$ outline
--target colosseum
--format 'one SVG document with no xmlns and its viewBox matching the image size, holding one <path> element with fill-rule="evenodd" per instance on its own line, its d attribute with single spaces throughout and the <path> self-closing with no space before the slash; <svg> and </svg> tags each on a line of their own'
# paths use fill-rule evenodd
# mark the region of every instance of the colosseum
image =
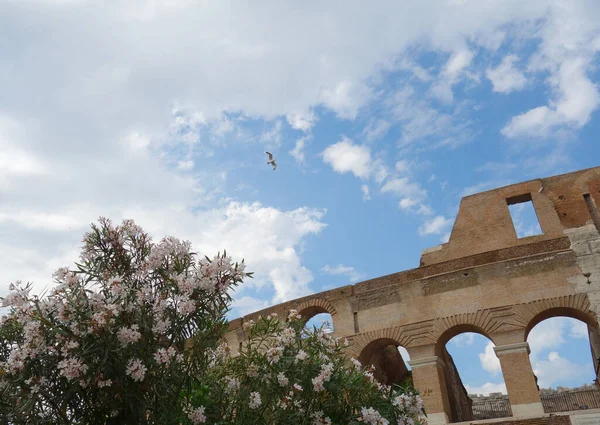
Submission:
<svg viewBox="0 0 600 425">
<path fill-rule="evenodd" d="M 594 386 L 585 391 L 585 399 L 576 395 L 573 402 L 561 403 L 539 389 L 531 366 L 527 336 L 534 326 L 547 318 L 565 316 L 582 320 L 588 327 L 591 353 L 597 378 L 600 341 L 598 318 L 600 306 L 600 196 L 600 166 L 566 174 L 532 180 L 463 197 L 448 242 L 422 251 L 419 267 L 312 295 L 277 305 L 230 322 L 227 340 L 234 349 L 244 344 L 243 322 L 276 311 L 281 317 L 291 308 L 298 309 L 306 320 L 320 313 L 329 313 L 332 318 L 335 336 L 346 337 L 351 343 L 346 354 L 376 367 L 378 379 L 388 383 L 400 382 L 409 372 L 396 347 L 403 346 L 408 352 L 413 383 L 419 391 L 429 390 L 423 399 L 430 425 L 463 422 L 469 423 L 510 422 L 537 425 L 600 425 L 600 400 L 598 387 Z M 445 346 L 450 339 L 464 332 L 474 332 L 486 336 L 495 344 L 494 350 L 499 360 L 508 396 L 490 397 L 502 406 L 486 416 L 477 398 L 469 397 Z M 526 237 L 518 237 L 509 212 L 509 204 L 532 202 L 542 233 Z"/>
</svg>

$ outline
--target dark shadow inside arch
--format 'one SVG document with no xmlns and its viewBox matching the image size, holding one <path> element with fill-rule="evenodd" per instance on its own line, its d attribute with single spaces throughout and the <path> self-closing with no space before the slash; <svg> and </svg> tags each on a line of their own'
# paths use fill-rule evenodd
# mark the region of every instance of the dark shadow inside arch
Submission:
<svg viewBox="0 0 600 425">
<path fill-rule="evenodd" d="M 375 379 L 382 384 L 390 385 L 395 384 L 412 387 L 412 373 L 410 367 L 407 362 L 409 360 L 407 351 L 402 347 L 393 339 L 382 338 L 371 342 L 363 349 L 358 359 L 364 367 L 371 365 L 374 367 L 373 374 Z M 400 353 L 404 351 L 404 356 Z"/>
</svg>

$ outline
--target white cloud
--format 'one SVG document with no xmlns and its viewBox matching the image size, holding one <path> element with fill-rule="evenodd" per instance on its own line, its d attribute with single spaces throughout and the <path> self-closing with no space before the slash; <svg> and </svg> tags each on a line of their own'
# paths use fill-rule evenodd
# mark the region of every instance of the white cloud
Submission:
<svg viewBox="0 0 600 425">
<path fill-rule="evenodd" d="M 448 228 L 453 224 L 453 220 L 440 215 L 428 220 L 418 229 L 419 235 L 424 236 L 432 234 L 442 234 L 446 232 Z"/>
<path fill-rule="evenodd" d="M 600 103 L 600 96 L 597 85 L 591 82 L 586 74 L 589 65 L 585 59 L 580 58 L 566 59 L 561 63 L 556 72 L 549 80 L 554 91 L 555 95 L 548 106 L 539 106 L 512 118 L 500 132 L 508 138 L 530 137 L 537 138 L 545 138 L 550 136 L 561 127 L 576 129 L 580 128 L 586 124 Z"/>
<path fill-rule="evenodd" d="M 500 362 L 494 350 L 494 345 L 490 340 L 486 345 L 484 352 L 478 354 L 481 364 L 482 368 L 486 371 L 495 376 L 501 373 L 501 367 Z"/>
<path fill-rule="evenodd" d="M 7 118 L 0 123 L 0 204 L 3 259 L 0 269 L 0 282 L 32 277 L 44 285 L 54 268 L 76 259 L 72 248 L 79 245 L 81 227 L 101 216 L 132 217 L 157 236 L 172 233 L 191 239 L 195 246 L 207 251 L 227 247 L 233 255 L 248 253 L 249 265 L 257 271 L 256 281 L 273 286 L 278 300 L 304 293 L 312 276 L 301 262 L 300 249 L 304 236 L 321 231 L 322 214 L 308 207 L 285 211 L 251 203 L 232 203 L 223 183 L 224 162 L 212 166 L 196 156 L 194 172 L 180 173 L 181 152 L 171 152 L 172 142 L 209 150 L 201 137 L 205 128 L 224 145 L 242 139 L 261 144 L 260 135 L 241 132 L 240 123 L 252 119 L 280 122 L 264 134 L 263 143 L 281 144 L 283 118 L 293 127 L 306 132 L 314 123 L 307 112 L 320 109 L 351 120 L 376 97 L 382 71 L 408 47 L 426 38 L 426 49 L 438 52 L 461 52 L 468 37 L 495 46 L 501 29 L 550 16 L 539 24 L 540 64 L 548 64 L 557 96 L 546 106 L 555 122 L 583 126 L 597 105 L 597 93 L 586 75 L 590 70 L 598 25 L 598 6 L 594 3 L 508 0 L 499 5 L 481 1 L 466 5 L 432 0 L 414 3 L 408 11 L 405 4 L 391 1 L 365 9 L 361 1 L 340 5 L 325 3 L 291 13 L 287 2 L 237 6 L 233 12 L 225 1 L 203 4 L 190 1 L 83 2 L 37 2 L 35 15 L 25 0 L 5 0 L 0 6 L 0 37 L 13 41 L 0 57 L 0 109 Z M 417 97 L 416 90 L 405 86 L 390 96 L 388 123 L 402 124 L 401 146 L 455 146 L 474 137 L 470 121 L 463 116 L 468 108 L 457 101 L 451 112 L 443 113 Z M 466 74 L 466 56 L 455 55 L 446 68 L 447 76 Z M 369 175 L 369 165 L 360 159 L 345 167 L 354 174 Z M 401 202 L 415 206 L 413 196 L 404 196 Z M 167 167 L 165 158 L 175 157 L 173 170 Z M 32 217 L 24 226 L 19 217 Z M 428 71 L 416 70 L 426 80 Z"/>
<path fill-rule="evenodd" d="M 0 292 L 5 293 L 9 282 L 17 280 L 34 281 L 34 290 L 38 291 L 51 284 L 52 271 L 61 266 L 72 266 L 77 259 L 81 236 L 101 214 L 119 222 L 123 218 L 133 218 L 155 238 L 170 235 L 191 240 L 195 250 L 210 256 L 226 248 L 237 260 L 245 257 L 250 269 L 256 271 L 256 278 L 246 281 L 235 294 L 243 296 L 244 290 L 254 287 L 268 288 L 273 295 L 272 302 L 281 302 L 311 293 L 308 285 L 313 279 L 311 272 L 301 263 L 302 240 L 309 234 L 318 234 L 325 226 L 322 220 L 326 211 L 304 207 L 286 211 L 256 203 L 240 203 L 217 196 L 210 190 L 222 179 L 223 172 L 184 176 L 166 168 L 158 159 L 151 155 L 133 158 L 122 154 L 117 138 L 112 146 L 103 145 L 96 158 L 92 144 L 90 154 L 71 153 L 71 157 L 65 160 L 60 156 L 45 156 L 43 166 L 54 170 L 52 174 L 37 176 L 18 176 L 7 189 L 2 189 L 3 203 L 0 207 L 0 231 L 4 236 L 0 249 L 3 260 L 0 272 Z M 43 146 L 33 148 L 34 139 L 20 140 L 24 150 L 44 151 Z M 56 196 L 55 193 L 68 193 L 68 197 Z"/>
<path fill-rule="evenodd" d="M 563 380 L 575 381 L 582 380 L 590 376 L 588 368 L 584 365 L 574 363 L 560 356 L 558 352 L 554 351 L 548 354 L 547 359 L 541 360 L 536 360 L 533 364 L 533 371 L 538 379 L 538 384 L 540 388 L 550 388 L 557 382 Z"/>
<path fill-rule="evenodd" d="M 350 283 L 354 283 L 359 281 L 365 277 L 365 274 L 359 272 L 354 269 L 354 267 L 347 266 L 341 265 L 343 264 L 339 264 L 335 266 L 325 265 L 321 270 L 325 273 L 331 275 L 346 275 L 349 279 Z"/>
<path fill-rule="evenodd" d="M 368 186 L 367 185 L 363 185 L 362 184 L 361 189 L 363 196 L 363 200 L 370 200 L 370 191 Z"/>
<path fill-rule="evenodd" d="M 323 91 L 319 100 L 325 105 L 336 112 L 337 116 L 342 119 L 354 119 L 362 105 L 371 98 L 371 91 L 364 83 L 347 80 L 339 81 L 334 87 L 327 88 Z"/>
<path fill-rule="evenodd" d="M 558 317 L 548 319 L 541 322 L 534 327 L 528 335 L 527 340 L 530 346 L 532 358 L 537 358 L 543 350 L 552 349 L 556 349 L 565 343 L 565 340 L 563 336 L 569 319 Z"/>
<path fill-rule="evenodd" d="M 318 120 L 318 118 L 312 110 L 307 113 L 299 114 L 288 114 L 286 117 L 287 122 L 292 128 L 306 132 L 310 131 L 314 126 Z"/>
<path fill-rule="evenodd" d="M 295 145 L 293 149 L 288 152 L 296 161 L 299 164 L 304 164 L 305 162 L 305 156 L 304 149 L 307 141 L 307 137 L 302 137 L 297 140 Z"/>
<path fill-rule="evenodd" d="M 234 300 L 232 304 L 232 308 L 236 310 L 235 312 L 237 317 L 242 316 L 261 310 L 270 306 L 270 303 L 267 301 L 248 296 L 244 296 L 240 297 L 234 297 Z"/>
<path fill-rule="evenodd" d="M 467 332 L 465 332 L 454 337 L 448 342 L 450 342 L 459 347 L 463 347 L 472 345 L 474 341 L 475 333 Z"/>
<path fill-rule="evenodd" d="M 454 98 L 452 90 L 452 86 L 457 83 L 465 69 L 470 65 L 473 58 L 473 54 L 470 50 L 462 49 L 453 54 L 448 60 L 443 69 L 438 80 L 430 87 L 430 94 L 432 95 L 442 102 L 449 104 L 453 102 Z"/>
<path fill-rule="evenodd" d="M 433 209 L 429 206 L 421 203 L 416 211 L 417 214 L 424 215 L 429 215 L 434 214 L 434 213 Z"/>
<path fill-rule="evenodd" d="M 589 339 L 588 325 L 582 321 L 576 320 L 571 320 L 571 327 L 569 331 L 569 336 L 573 338 L 580 339 Z"/>
<path fill-rule="evenodd" d="M 466 143 L 472 139 L 475 133 L 470 120 L 467 116 L 468 111 L 466 103 L 457 103 L 451 112 L 442 112 L 436 109 L 427 101 L 419 97 L 415 88 L 409 86 L 405 86 L 388 96 L 385 102 L 393 119 L 401 125 L 401 136 L 399 142 L 400 147 L 410 147 L 414 145 L 420 149 L 446 147 L 453 147 Z"/>
<path fill-rule="evenodd" d="M 404 173 L 409 171 L 410 169 L 410 165 L 408 161 L 406 160 L 400 160 L 396 162 L 395 166 L 395 170 L 400 173 Z"/>
<path fill-rule="evenodd" d="M 379 119 L 377 120 L 372 120 L 367 127 L 363 130 L 363 134 L 368 142 L 372 142 L 380 139 L 386 135 L 392 124 L 385 120 Z"/>
<path fill-rule="evenodd" d="M 345 137 L 342 140 L 326 148 L 322 153 L 323 160 L 332 166 L 335 171 L 342 174 L 348 172 L 353 173 L 356 177 L 363 178 L 368 178 L 371 173 L 371 155 L 368 147 L 355 144 L 349 139 Z"/>
<path fill-rule="evenodd" d="M 587 339 L 587 325 L 577 320 L 564 317 L 554 317 L 541 322 L 532 329 L 527 340 L 530 345 L 531 353 L 530 357 L 534 373 L 538 378 L 538 385 L 542 388 L 549 388 L 565 381 L 579 383 L 586 379 L 593 379 L 593 366 L 590 361 L 583 364 L 574 363 L 559 353 L 568 342 L 567 337 Z"/>
<path fill-rule="evenodd" d="M 189 170 L 193 169 L 194 165 L 194 161 L 190 160 L 182 160 L 184 161 L 179 161 L 178 166 L 179 169 L 184 170 Z"/>
<path fill-rule="evenodd" d="M 488 395 L 491 393 L 498 393 L 507 394 L 507 391 L 505 383 L 494 383 L 488 382 L 480 386 L 473 386 L 466 384 L 465 388 L 469 394 L 480 395 Z"/>
<path fill-rule="evenodd" d="M 383 193 L 392 193 L 400 197 L 401 197 L 400 206 L 403 209 L 407 209 L 417 205 L 426 199 L 428 193 L 417 183 L 412 181 L 407 177 L 396 177 L 389 180 L 382 186 L 381 191 Z"/>
<path fill-rule="evenodd" d="M 408 58 L 403 57 L 397 65 L 399 69 L 409 71 L 416 77 L 420 80 L 424 82 L 431 81 L 433 78 L 429 72 L 421 66 Z"/>
<path fill-rule="evenodd" d="M 513 66 L 518 60 L 517 55 L 507 55 L 502 60 L 500 64 L 495 68 L 488 68 L 485 73 L 487 78 L 492 82 L 493 90 L 494 92 L 505 93 L 509 93 L 513 91 L 517 91 L 523 89 L 528 81 L 523 74 Z"/>
<path fill-rule="evenodd" d="M 261 134 L 260 139 L 263 143 L 267 149 L 277 149 L 281 146 L 282 132 L 283 126 L 282 122 L 278 120 L 274 123 L 272 127 Z"/>
</svg>

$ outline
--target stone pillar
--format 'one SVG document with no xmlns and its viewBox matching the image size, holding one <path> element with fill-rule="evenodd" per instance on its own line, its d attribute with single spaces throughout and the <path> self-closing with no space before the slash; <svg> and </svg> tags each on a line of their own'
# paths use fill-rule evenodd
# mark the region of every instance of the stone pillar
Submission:
<svg viewBox="0 0 600 425">
<path fill-rule="evenodd" d="M 449 416 L 450 410 L 444 373 L 444 364 L 443 360 L 436 356 L 413 359 L 408 362 L 412 369 L 413 383 L 415 387 L 421 394 L 428 420 L 428 425 L 444 425 L 450 422 Z"/>
<path fill-rule="evenodd" d="M 503 374 L 513 415 L 516 418 L 543 416 L 544 412 L 529 358 L 530 349 L 528 342 L 522 342 L 494 347 L 494 350 L 500 361 L 501 367 Z"/>
</svg>

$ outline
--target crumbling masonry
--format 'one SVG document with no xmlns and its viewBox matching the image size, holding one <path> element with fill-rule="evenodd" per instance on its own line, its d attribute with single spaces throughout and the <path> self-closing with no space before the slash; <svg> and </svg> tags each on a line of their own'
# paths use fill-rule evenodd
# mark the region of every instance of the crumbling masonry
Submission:
<svg viewBox="0 0 600 425">
<path fill-rule="evenodd" d="M 227 340 L 234 349 L 244 342 L 243 321 L 275 311 L 282 317 L 292 308 L 297 308 L 306 319 L 324 311 L 332 315 L 335 336 L 347 337 L 351 342 L 347 355 L 356 357 L 364 364 L 376 364 L 378 379 L 388 382 L 399 382 L 407 368 L 395 348 L 402 345 L 409 351 L 414 385 L 420 390 L 432 390 L 423 398 L 430 425 L 464 421 L 470 402 L 445 346 L 452 337 L 464 332 L 476 332 L 493 340 L 505 381 L 513 419 L 546 417 L 529 359 L 528 333 L 539 321 L 556 316 L 568 316 L 584 321 L 589 327 L 592 354 L 596 359 L 600 353 L 600 335 L 597 330 L 600 305 L 600 166 L 567 174 L 524 182 L 468 196 L 463 198 L 448 242 L 424 251 L 418 268 L 389 275 L 290 301 L 230 322 Z M 532 201 L 542 231 L 540 235 L 518 238 L 507 205 Z"/>
</svg>

